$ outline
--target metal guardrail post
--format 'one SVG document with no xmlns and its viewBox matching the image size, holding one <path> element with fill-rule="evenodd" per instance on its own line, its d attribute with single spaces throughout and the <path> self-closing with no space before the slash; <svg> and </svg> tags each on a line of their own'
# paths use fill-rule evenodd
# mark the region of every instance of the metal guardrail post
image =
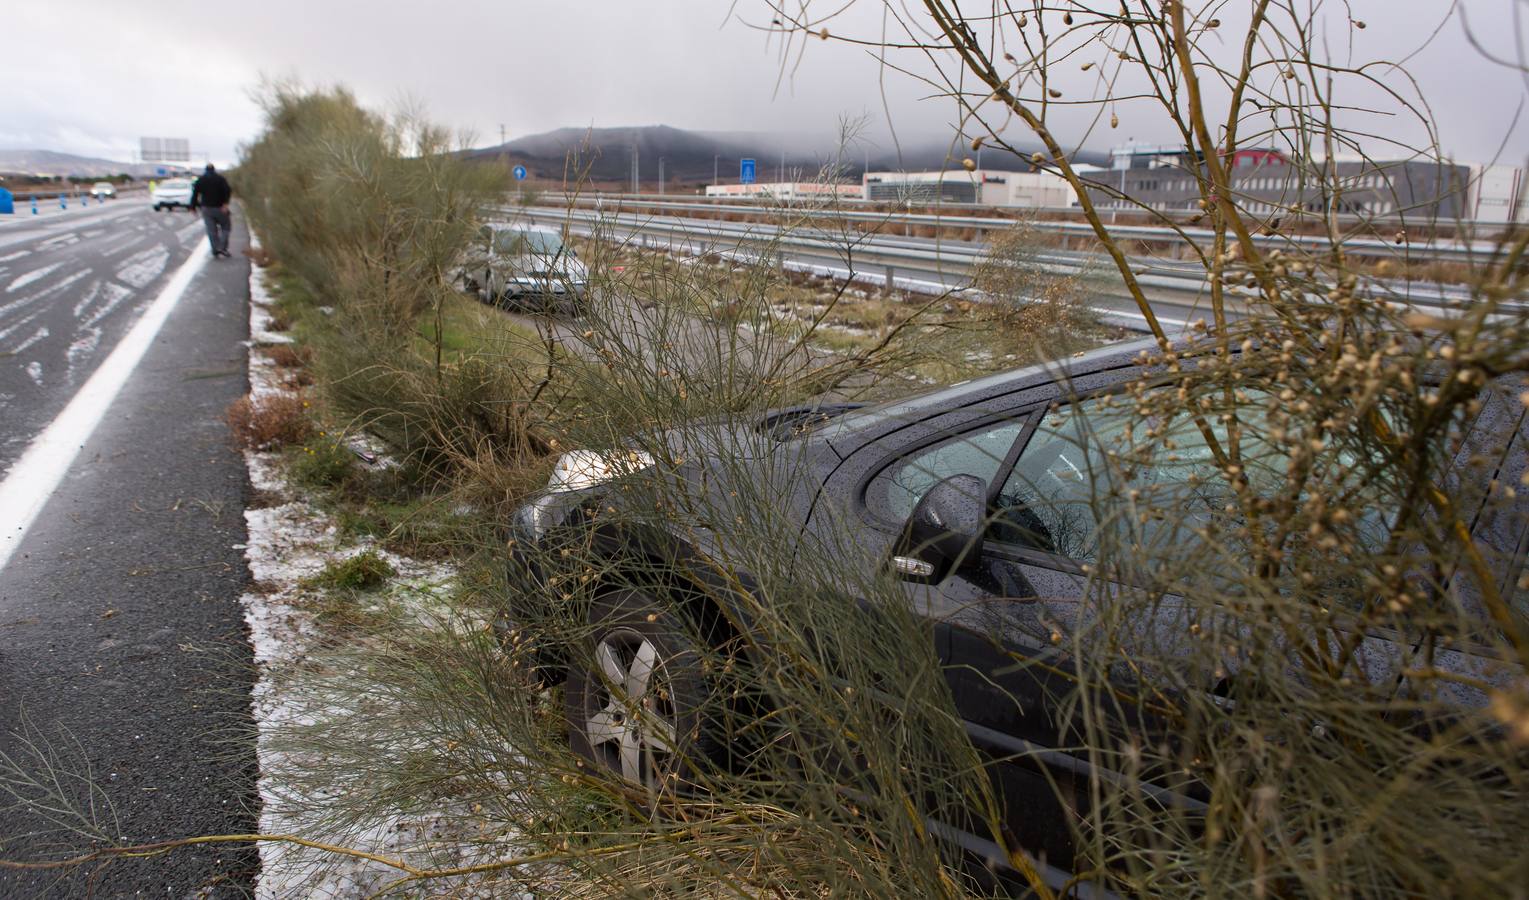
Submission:
<svg viewBox="0 0 1529 900">
<path fill-rule="evenodd" d="M 895 269 L 893 265 L 888 264 L 884 268 L 885 289 L 888 294 L 892 293 L 895 289 Z"/>
</svg>

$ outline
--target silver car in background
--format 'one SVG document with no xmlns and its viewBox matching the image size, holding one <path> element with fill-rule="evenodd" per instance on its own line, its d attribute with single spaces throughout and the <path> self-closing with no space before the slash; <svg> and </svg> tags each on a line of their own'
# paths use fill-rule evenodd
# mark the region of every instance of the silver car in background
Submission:
<svg viewBox="0 0 1529 900">
<path fill-rule="evenodd" d="M 554 311 L 566 301 L 576 315 L 581 310 L 587 289 L 588 271 L 572 247 L 565 243 L 558 232 L 548 228 L 516 223 L 492 223 L 483 225 L 463 260 L 458 277 L 462 286 L 488 303 L 514 309 Z"/>
</svg>

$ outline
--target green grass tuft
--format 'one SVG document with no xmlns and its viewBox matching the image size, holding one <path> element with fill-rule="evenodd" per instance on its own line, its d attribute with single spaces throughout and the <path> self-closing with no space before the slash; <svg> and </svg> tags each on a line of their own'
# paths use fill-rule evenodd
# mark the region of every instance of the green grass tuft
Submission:
<svg viewBox="0 0 1529 900">
<path fill-rule="evenodd" d="M 364 591 L 374 590 L 382 586 L 396 574 L 394 567 L 376 551 L 366 550 L 361 553 L 345 559 L 329 563 L 324 570 L 306 581 L 305 585 L 310 587 Z"/>
</svg>

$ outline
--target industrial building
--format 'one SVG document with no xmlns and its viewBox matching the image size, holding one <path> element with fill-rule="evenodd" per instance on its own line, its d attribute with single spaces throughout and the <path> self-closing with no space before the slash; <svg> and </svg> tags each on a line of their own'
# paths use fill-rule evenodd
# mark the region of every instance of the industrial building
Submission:
<svg viewBox="0 0 1529 900">
<path fill-rule="evenodd" d="M 1523 169 L 1503 165 L 1473 166 L 1466 218 L 1483 223 L 1505 223 L 1511 221 L 1524 222 L 1529 211 L 1529 198 Z"/>
<path fill-rule="evenodd" d="M 1273 149 L 1238 150 L 1226 161 L 1236 204 L 1256 215 L 1277 216 L 1292 209 L 1321 214 L 1334 202 L 1339 213 L 1372 216 L 1402 215 L 1424 219 L 1453 220 L 1472 217 L 1473 172 L 1469 166 L 1415 159 L 1390 161 L 1347 159 L 1332 162 L 1341 190 L 1334 199 L 1311 176 L 1310 166 L 1295 165 L 1287 155 Z M 1099 187 L 1090 189 L 1090 197 L 1098 208 L 1130 208 L 1142 206 L 1164 211 L 1197 209 L 1201 198 L 1197 175 L 1202 163 L 1199 153 L 1183 146 L 1128 144 L 1112 149 L 1110 168 L 1090 174 Z"/>
<path fill-rule="evenodd" d="M 771 199 L 784 202 L 811 200 L 826 200 L 838 197 L 858 199 L 861 194 L 860 188 L 851 183 L 811 182 L 785 182 L 781 183 L 716 184 L 705 186 L 705 197 L 736 199 Z"/>
<path fill-rule="evenodd" d="M 1071 188 L 1061 177 L 1049 172 L 1019 172 L 981 169 L 970 171 L 962 169 L 950 171 L 913 172 L 866 172 L 862 179 L 864 199 L 869 201 L 922 205 L 938 203 L 955 203 L 997 207 L 1066 207 L 1075 202 Z"/>
</svg>

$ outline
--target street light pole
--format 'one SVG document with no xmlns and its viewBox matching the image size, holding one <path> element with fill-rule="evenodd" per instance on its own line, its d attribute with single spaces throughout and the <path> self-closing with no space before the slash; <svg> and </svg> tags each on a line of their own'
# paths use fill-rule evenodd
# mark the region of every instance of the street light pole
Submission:
<svg viewBox="0 0 1529 900">
<path fill-rule="evenodd" d="M 665 175 L 664 166 L 665 158 L 661 156 L 658 162 L 659 192 L 661 195 L 665 193 Z"/>
<path fill-rule="evenodd" d="M 714 155 L 714 170 L 713 185 L 719 184 L 719 161 L 720 155 Z"/>
</svg>

